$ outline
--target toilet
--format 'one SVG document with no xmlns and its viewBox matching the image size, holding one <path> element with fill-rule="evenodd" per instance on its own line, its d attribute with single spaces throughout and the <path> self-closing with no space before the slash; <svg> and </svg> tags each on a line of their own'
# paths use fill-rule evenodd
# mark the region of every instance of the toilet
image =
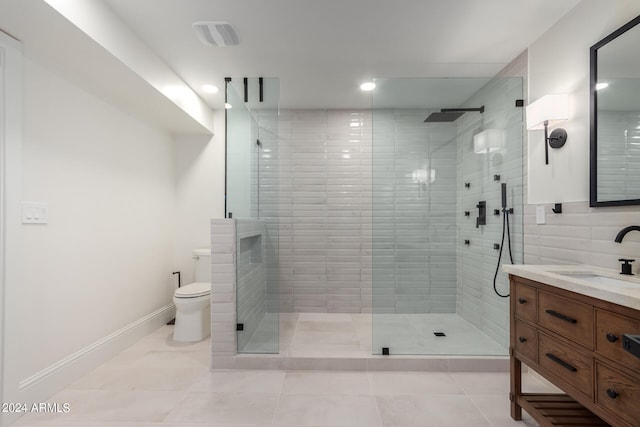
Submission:
<svg viewBox="0 0 640 427">
<path fill-rule="evenodd" d="M 210 335 L 210 305 L 211 283 L 211 254 L 209 249 L 197 249 L 193 251 L 193 257 L 195 261 L 195 282 L 178 288 L 175 292 L 173 300 L 176 308 L 176 315 L 173 340 L 183 342 L 194 342 L 201 341 Z"/>
</svg>

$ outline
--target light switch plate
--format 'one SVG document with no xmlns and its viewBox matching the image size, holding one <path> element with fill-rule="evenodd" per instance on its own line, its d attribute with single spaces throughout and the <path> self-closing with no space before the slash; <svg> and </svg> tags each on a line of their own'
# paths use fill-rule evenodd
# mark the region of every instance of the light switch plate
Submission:
<svg viewBox="0 0 640 427">
<path fill-rule="evenodd" d="M 545 224 L 546 222 L 545 211 L 544 206 L 539 206 L 537 207 L 536 208 L 536 224 Z"/>
<path fill-rule="evenodd" d="M 48 204 L 40 202 L 28 202 L 24 201 L 26 202 L 22 202 L 22 224 L 48 224 Z"/>
</svg>

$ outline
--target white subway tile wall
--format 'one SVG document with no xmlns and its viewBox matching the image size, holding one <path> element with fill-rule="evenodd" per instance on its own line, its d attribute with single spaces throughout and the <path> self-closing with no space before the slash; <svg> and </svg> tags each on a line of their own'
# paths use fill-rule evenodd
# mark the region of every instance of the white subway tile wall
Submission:
<svg viewBox="0 0 640 427">
<path fill-rule="evenodd" d="M 374 110 L 373 117 L 373 294 L 374 313 L 455 313 L 456 305 L 456 128 L 452 123 L 423 123 L 432 111 L 424 109 L 402 110 Z"/>
<path fill-rule="evenodd" d="M 238 352 L 252 351 L 252 346 L 249 342 L 260 326 L 267 313 L 267 276 L 265 243 L 266 239 L 265 223 L 258 221 L 237 219 L 236 224 L 236 246 L 238 250 L 236 256 L 236 281 L 237 323 L 243 324 L 243 331 L 237 334 Z M 274 341 L 275 346 L 274 350 L 277 350 L 277 332 Z"/>
<path fill-rule="evenodd" d="M 357 313 L 371 311 L 371 118 L 369 111 L 285 110 L 280 112 L 279 130 L 280 212 L 279 237 L 280 289 L 280 307 L 282 312 L 328 312 Z"/>
<path fill-rule="evenodd" d="M 499 297 L 494 291 L 493 282 L 501 249 L 495 249 L 495 245 L 502 246 L 501 263 L 510 263 L 510 251 L 516 264 L 523 261 L 523 131 L 524 108 L 516 106 L 516 100 L 523 100 L 523 78 L 502 75 L 492 80 L 464 104 L 468 107 L 485 106 L 484 114 L 468 113 L 457 120 L 458 178 L 457 190 L 458 198 L 457 214 L 459 235 L 457 242 L 457 313 L 490 337 L 506 348 L 508 344 L 508 298 Z M 503 139 L 503 148 L 491 152 L 475 153 L 473 135 L 488 129 L 499 131 L 496 135 Z M 501 184 L 507 184 L 507 207 L 515 209 L 513 215 L 509 215 L 509 224 L 511 243 L 510 249 L 506 239 L 502 243 L 504 217 L 501 211 Z M 496 281 L 496 288 L 502 295 L 509 295 L 508 276 L 499 269 Z M 486 202 L 486 225 L 476 227 L 475 219 L 478 215 L 478 204 L 482 201 Z M 464 216 L 464 211 L 469 211 L 471 216 Z"/>
<path fill-rule="evenodd" d="M 640 232 L 630 232 L 620 244 L 613 241 L 620 229 L 629 225 L 640 225 L 640 208 L 636 206 L 604 207 L 594 208 L 589 207 L 589 202 L 579 202 L 563 203 L 563 214 L 552 213 L 553 204 L 542 204 L 546 214 L 546 225 L 537 225 L 535 221 L 535 212 L 537 205 L 525 205 L 525 211 L 524 260 L 526 264 L 584 264 L 613 269 L 620 269 L 618 259 L 625 258 L 638 260 L 633 264 L 633 272 L 639 275 L 638 263 L 640 259 Z"/>
<path fill-rule="evenodd" d="M 237 349 L 235 324 L 236 326 L 236 223 L 234 219 L 211 219 L 211 260 L 212 264 L 211 315 L 211 349 L 213 358 L 236 355 Z"/>
</svg>

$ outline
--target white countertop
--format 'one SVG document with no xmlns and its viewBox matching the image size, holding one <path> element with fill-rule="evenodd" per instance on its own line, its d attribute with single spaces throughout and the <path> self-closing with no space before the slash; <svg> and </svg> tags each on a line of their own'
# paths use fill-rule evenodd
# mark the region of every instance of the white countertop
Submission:
<svg viewBox="0 0 640 427">
<path fill-rule="evenodd" d="M 511 274 L 559 288 L 606 301 L 634 309 L 640 310 L 640 276 L 621 275 L 618 271 L 586 265 L 503 265 L 503 271 Z M 601 276 L 628 282 L 628 288 L 625 284 L 613 286 L 608 284 L 593 283 L 578 277 L 567 276 L 566 274 L 582 274 Z"/>
</svg>

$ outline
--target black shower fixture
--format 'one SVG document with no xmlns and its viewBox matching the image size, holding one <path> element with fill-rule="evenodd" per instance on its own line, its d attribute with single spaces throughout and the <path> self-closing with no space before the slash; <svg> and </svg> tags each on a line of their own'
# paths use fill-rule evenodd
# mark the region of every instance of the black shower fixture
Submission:
<svg viewBox="0 0 640 427">
<path fill-rule="evenodd" d="M 482 106 L 478 108 L 444 108 L 440 110 L 440 112 L 431 113 L 423 122 L 430 123 L 436 123 L 453 122 L 463 115 L 466 112 L 478 112 L 483 113 L 485 108 L 486 107 Z"/>
<path fill-rule="evenodd" d="M 480 225 L 486 225 L 486 201 L 479 201 L 477 205 L 476 206 L 478 209 L 478 216 L 476 219 L 476 228 L 479 228 Z"/>
<path fill-rule="evenodd" d="M 498 259 L 493 280 L 493 290 L 499 297 L 508 298 L 511 294 L 501 294 L 497 289 L 496 283 L 501 261 L 503 250 L 505 246 L 505 236 L 508 247 L 511 264 L 514 264 L 513 255 L 511 245 L 510 229 L 509 220 L 509 215 L 514 213 L 513 208 L 507 208 L 508 199 L 507 194 L 507 183 L 501 183 L 501 201 L 503 217 L 501 244 L 494 244 L 494 249 L 499 250 Z"/>
<path fill-rule="evenodd" d="M 429 123 L 436 123 L 453 122 L 463 115 L 463 112 L 436 112 L 431 114 L 423 121 Z"/>
</svg>

